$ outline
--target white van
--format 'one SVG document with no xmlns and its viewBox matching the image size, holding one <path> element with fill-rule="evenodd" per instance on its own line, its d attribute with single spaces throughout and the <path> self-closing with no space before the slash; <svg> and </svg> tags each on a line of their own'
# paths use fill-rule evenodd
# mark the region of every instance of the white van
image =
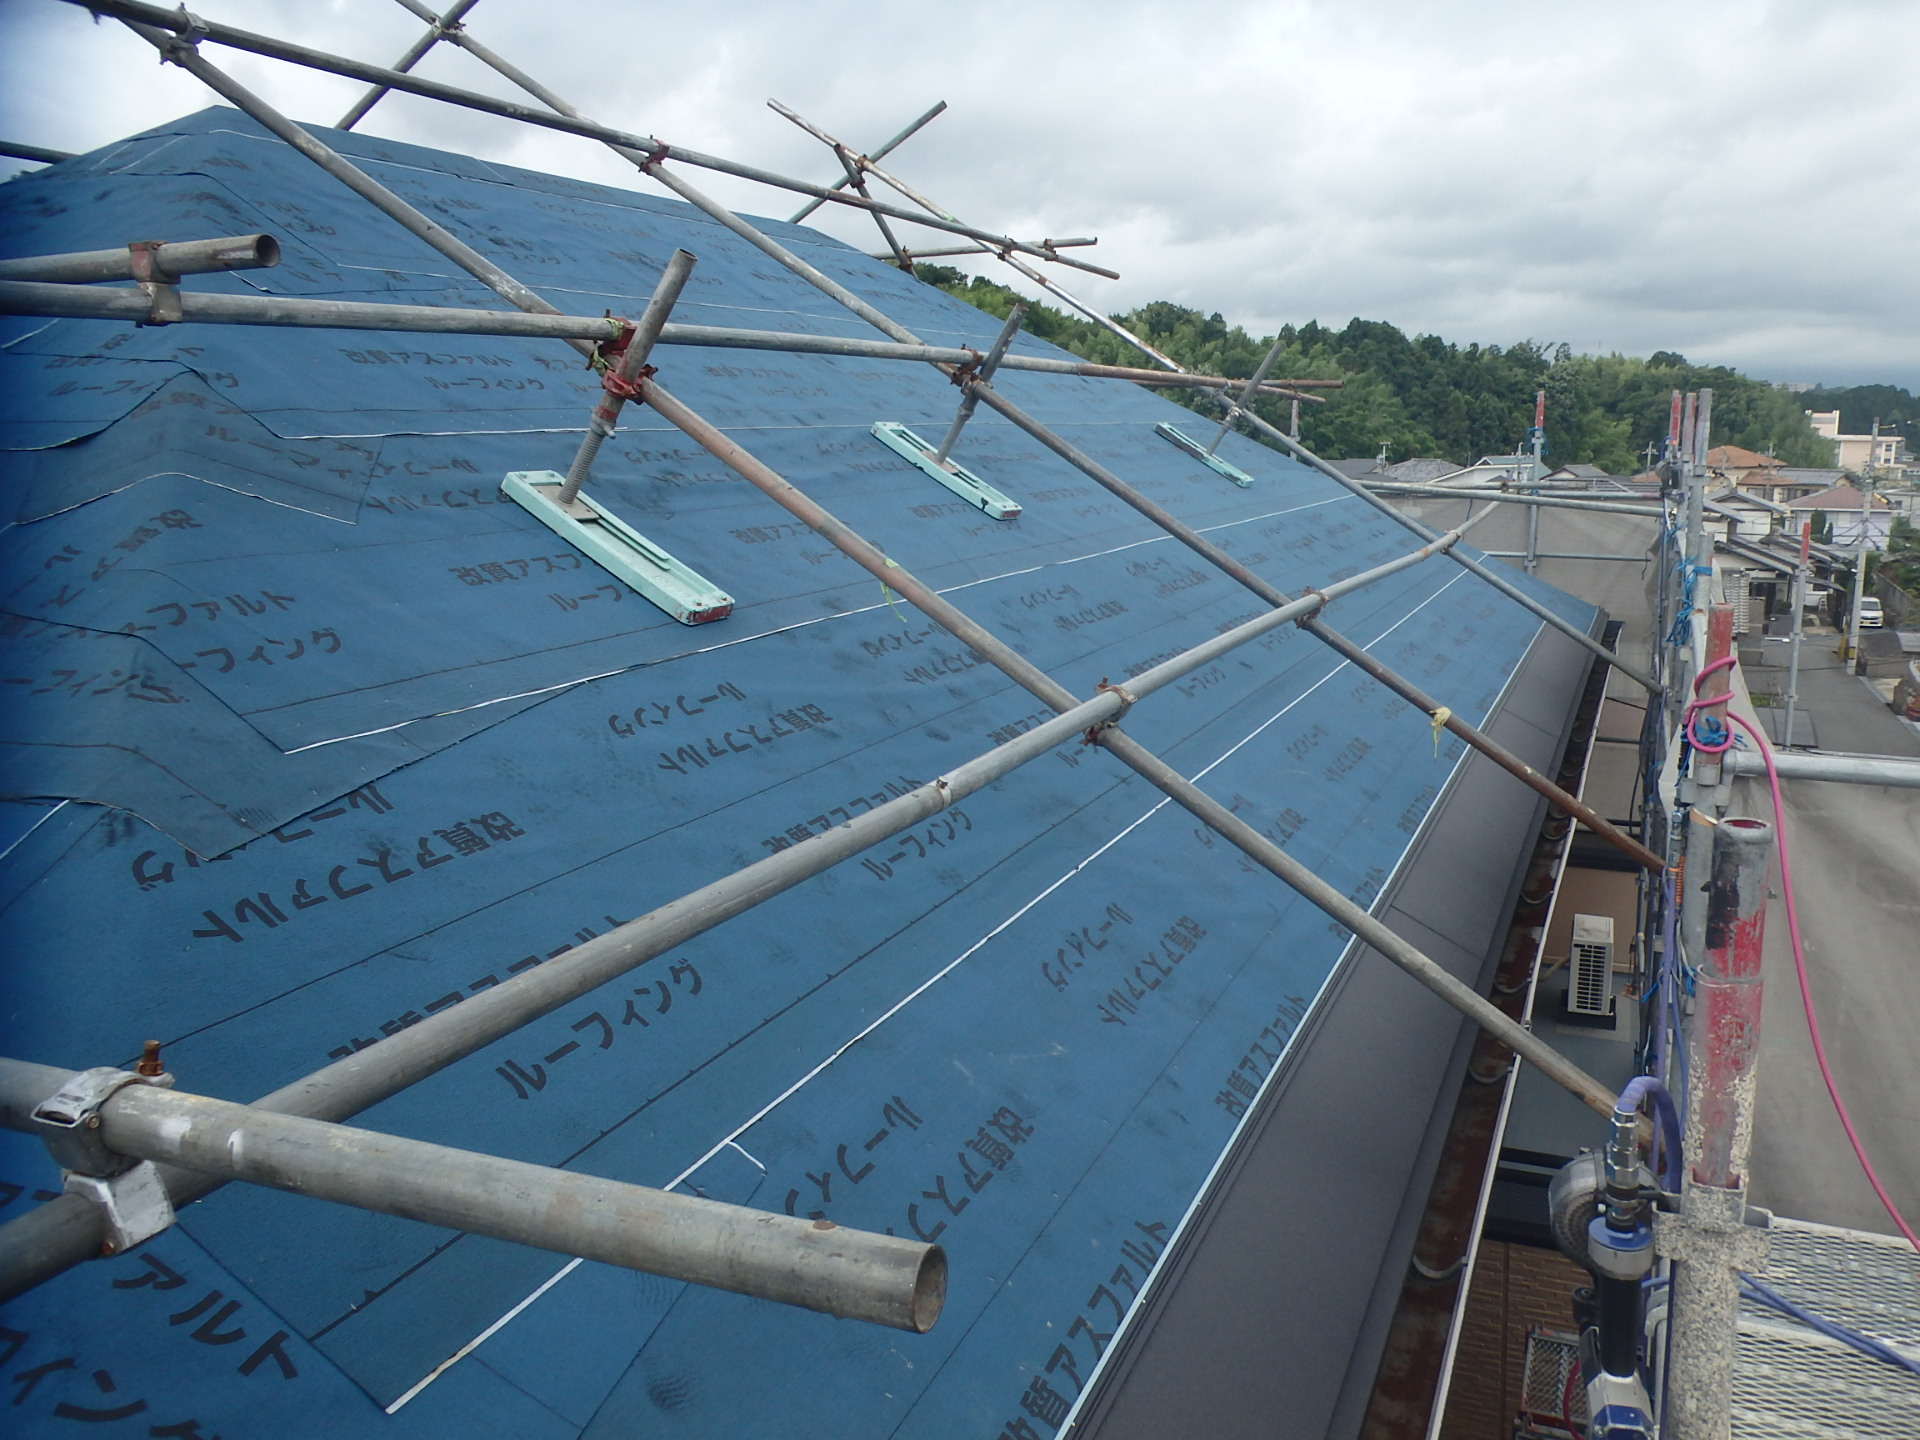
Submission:
<svg viewBox="0 0 1920 1440">
<path fill-rule="evenodd" d="M 1884 627 L 1884 615 L 1881 600 L 1872 596 L 1865 596 L 1861 598 L 1858 624 L 1861 629 L 1876 629 Z"/>
</svg>

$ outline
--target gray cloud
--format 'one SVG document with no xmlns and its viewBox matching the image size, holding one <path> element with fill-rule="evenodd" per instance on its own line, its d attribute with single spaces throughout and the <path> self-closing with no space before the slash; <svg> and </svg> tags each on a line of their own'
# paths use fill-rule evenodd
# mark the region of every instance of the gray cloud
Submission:
<svg viewBox="0 0 1920 1440">
<path fill-rule="evenodd" d="M 857 146 L 873 146 L 936 98 L 953 108 L 896 157 L 902 176 L 974 223 L 1025 235 L 1096 234 L 1119 283 L 1062 271 L 1062 284 L 1108 311 L 1162 297 L 1224 313 L 1253 327 L 1366 315 L 1464 342 L 1567 341 L 1579 349 L 1674 350 L 1770 378 L 1920 385 L 1920 277 L 1912 257 L 1920 200 L 1909 160 L 1919 128 L 1920 11 L 1903 0 L 1833 0 L 1818 7 L 1736 0 L 1556 7 L 1505 0 L 1230 0 L 1201 10 L 1119 0 L 953 6 L 747 1 L 727 7 L 671 9 L 600 0 L 483 0 L 471 17 L 476 34 L 602 120 L 816 180 L 836 173 L 824 150 L 762 105 L 775 95 Z M 85 149 L 207 103 L 198 84 L 156 65 L 141 41 L 53 0 L 11 0 L 0 9 L 9 73 L 0 121 L 14 139 Z M 623 186 L 633 171 L 589 142 L 391 96 L 365 125 L 376 133 Z M 206 0 L 214 17 L 384 63 L 410 43 L 419 22 L 380 0 Z M 350 83 L 214 50 L 214 58 L 294 115 L 331 123 L 359 91 Z M 787 215 L 797 202 L 720 176 L 705 176 L 702 188 L 749 212 Z M 435 52 L 420 73 L 504 95 L 508 88 L 468 56 Z M 878 242 L 862 217 L 838 213 L 818 223 L 864 247 Z"/>
</svg>

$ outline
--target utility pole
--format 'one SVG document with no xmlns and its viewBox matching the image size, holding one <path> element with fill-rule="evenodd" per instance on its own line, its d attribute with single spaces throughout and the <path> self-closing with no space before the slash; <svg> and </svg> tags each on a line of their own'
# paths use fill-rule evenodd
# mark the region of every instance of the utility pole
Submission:
<svg viewBox="0 0 1920 1440">
<path fill-rule="evenodd" d="M 1856 559 L 1847 631 L 1841 645 L 1841 658 L 1854 666 L 1856 674 L 1865 674 L 1864 663 L 1860 656 L 1860 610 L 1864 592 L 1865 573 L 1871 541 L 1870 521 L 1873 492 L 1871 480 L 1873 469 L 1871 453 L 1861 483 L 1862 497 L 1859 544 Z M 1876 444 L 1879 423 L 1876 418 L 1873 428 Z"/>
</svg>

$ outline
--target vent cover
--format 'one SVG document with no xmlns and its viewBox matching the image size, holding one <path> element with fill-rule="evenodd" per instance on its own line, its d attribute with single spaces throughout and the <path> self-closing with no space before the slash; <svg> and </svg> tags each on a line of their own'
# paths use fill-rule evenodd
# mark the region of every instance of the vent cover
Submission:
<svg viewBox="0 0 1920 1440">
<path fill-rule="evenodd" d="M 1614 949 L 1614 920 L 1610 917 L 1575 914 L 1573 924 L 1566 1009 L 1573 1014 L 1605 1019 L 1613 1014 L 1611 983 Z"/>
</svg>

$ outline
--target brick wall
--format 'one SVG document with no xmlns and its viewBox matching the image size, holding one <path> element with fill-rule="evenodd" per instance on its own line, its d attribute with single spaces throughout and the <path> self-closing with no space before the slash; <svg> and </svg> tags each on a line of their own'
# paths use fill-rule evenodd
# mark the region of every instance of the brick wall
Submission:
<svg viewBox="0 0 1920 1440">
<path fill-rule="evenodd" d="M 1537 1326 L 1570 1332 L 1573 1324 L 1569 1297 L 1573 1289 L 1589 1281 L 1587 1274 L 1556 1252 L 1483 1239 L 1475 1262 L 1440 1440 L 1506 1440 L 1513 1432 L 1513 1418 L 1519 1406 L 1528 1329 Z"/>
</svg>

